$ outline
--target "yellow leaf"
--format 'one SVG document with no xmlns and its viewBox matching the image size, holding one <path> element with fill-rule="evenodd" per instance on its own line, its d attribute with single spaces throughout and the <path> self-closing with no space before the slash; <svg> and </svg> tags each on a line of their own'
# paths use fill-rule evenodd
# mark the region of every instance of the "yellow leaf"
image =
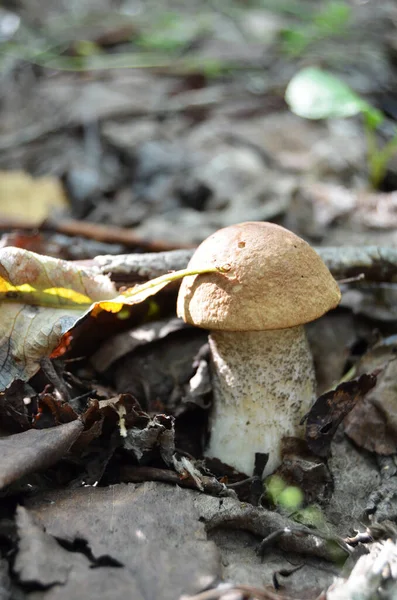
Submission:
<svg viewBox="0 0 397 600">
<path fill-rule="evenodd" d="M 13 220 L 22 220 L 32 225 L 40 225 L 49 215 L 53 208 L 64 209 L 69 205 L 61 183 L 57 178 L 50 176 L 42 177 L 34 179 L 28 174 L 22 171 L 0 171 L 0 211 L 2 218 L 6 217 Z"/>
<path fill-rule="evenodd" d="M 116 288 L 107 276 L 97 275 L 73 263 L 39 255 L 22 249 L 8 247 L 0 250 L 0 363 L 3 367 L 0 371 L 0 390 L 4 390 L 16 379 L 28 380 L 37 372 L 41 358 L 51 354 L 58 345 L 63 335 L 69 331 L 95 300 L 110 299 L 116 295 Z"/>
</svg>

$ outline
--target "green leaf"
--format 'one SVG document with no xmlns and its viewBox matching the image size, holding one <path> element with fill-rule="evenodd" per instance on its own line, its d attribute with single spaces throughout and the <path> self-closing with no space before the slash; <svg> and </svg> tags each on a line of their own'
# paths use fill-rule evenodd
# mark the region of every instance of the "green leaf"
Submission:
<svg viewBox="0 0 397 600">
<path fill-rule="evenodd" d="M 282 50 L 286 53 L 291 56 L 297 56 L 301 55 L 312 41 L 312 36 L 308 32 L 306 28 L 289 28 L 282 30 L 280 35 L 282 46 Z"/>
<path fill-rule="evenodd" d="M 314 67 L 310 67 L 302 70 L 293 77 L 286 89 L 285 98 L 291 110 L 299 116 L 310 119 L 315 119 L 338 118 L 352 116 L 364 111 L 368 111 L 369 105 L 357 95 L 342 81 L 328 72 Z"/>
<path fill-rule="evenodd" d="M 317 28 L 319 33 L 323 35 L 340 35 L 346 32 L 346 26 L 347 26 L 351 16 L 351 7 L 344 2 L 334 1 L 336 2 L 330 2 L 324 6 L 314 18 L 313 23 Z"/>
</svg>

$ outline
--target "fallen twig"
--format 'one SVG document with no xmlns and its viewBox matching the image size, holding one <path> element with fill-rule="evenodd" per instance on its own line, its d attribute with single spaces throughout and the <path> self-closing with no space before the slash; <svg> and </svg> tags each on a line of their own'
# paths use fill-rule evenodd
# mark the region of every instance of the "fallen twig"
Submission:
<svg viewBox="0 0 397 600">
<path fill-rule="evenodd" d="M 114 243 L 121 244 L 127 247 L 143 250 L 148 252 L 155 253 L 174 250 L 176 246 L 180 249 L 183 245 L 160 240 L 151 240 L 138 235 L 131 229 L 115 226 L 105 225 L 72 219 L 47 220 L 39 228 L 23 218 L 14 219 L 0 218 L 0 230 L 7 230 L 14 229 L 26 231 L 50 231 L 60 233 L 71 236 L 78 236 L 106 243 Z"/>
<path fill-rule="evenodd" d="M 172 250 L 175 248 L 175 244 L 166 241 L 152 240 L 147 239 L 135 234 L 133 230 L 121 227 L 105 225 L 90 222 L 71 219 L 61 219 L 58 221 L 48 221 L 43 226 L 44 229 L 52 229 L 64 234 L 76 236 L 81 236 L 103 242 L 111 243 L 114 242 L 123 244 L 130 247 L 140 247 L 153 252 Z M 178 245 L 179 249 L 182 246 Z"/>
<path fill-rule="evenodd" d="M 151 279 L 171 271 L 185 269 L 192 255 L 193 250 L 188 250 L 176 250 L 167 252 L 117 255 L 104 255 L 95 257 L 91 262 L 102 274 L 111 274 L 115 280 L 121 279 L 125 281 L 134 282 Z"/>
<path fill-rule="evenodd" d="M 315 248 L 337 280 L 349 278 L 356 278 L 359 274 L 364 274 L 364 281 L 388 282 L 397 280 L 397 248 L 391 247 L 364 246 L 362 247 L 333 247 Z M 112 255 L 99 256 L 94 259 L 93 264 L 97 266 L 100 272 L 123 276 L 129 279 L 153 278 L 171 270 L 177 270 L 185 268 L 194 251 L 186 249 L 169 252 L 111 256 Z"/>
<path fill-rule="evenodd" d="M 157 481 L 169 483 L 193 489 L 199 489 L 197 484 L 191 476 L 182 477 L 176 472 L 168 469 L 164 469 L 142 466 L 143 467 L 127 466 L 120 467 L 120 475 L 121 481 L 126 482 L 138 483 L 148 481 Z M 225 485 L 217 481 L 214 477 L 210 477 L 202 475 L 200 479 L 202 486 L 204 492 L 215 496 L 224 495 L 228 493 Z"/>
</svg>

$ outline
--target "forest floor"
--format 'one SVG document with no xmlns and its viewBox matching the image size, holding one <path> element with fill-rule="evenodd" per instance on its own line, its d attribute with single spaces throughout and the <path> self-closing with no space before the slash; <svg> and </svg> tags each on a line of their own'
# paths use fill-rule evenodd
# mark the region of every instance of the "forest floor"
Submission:
<svg viewBox="0 0 397 600">
<path fill-rule="evenodd" d="M 14 0 L 0 7 L 0 223 L 1 331 L 0 464 L 0 599 L 26 599 L 243 600 L 250 598 L 340 599 L 397 597 L 397 523 L 397 307 L 397 155 L 392 154 L 376 190 L 372 185 L 363 117 L 307 120 L 292 113 L 284 98 L 289 80 L 304 67 L 319 67 L 335 74 L 384 116 L 375 136 L 380 149 L 395 136 L 397 113 L 397 6 L 394 1 L 210 0 L 203 2 L 117 0 Z M 271 221 L 293 231 L 315 247 L 342 288 L 341 306 L 306 327 L 316 371 L 319 405 L 308 417 L 316 431 L 307 434 L 307 446 L 288 446 L 277 478 L 248 477 L 202 457 L 212 397 L 206 331 L 183 324 L 175 315 L 177 281 L 150 297 L 140 297 L 126 314 L 112 300 L 127 287 L 185 267 L 195 247 L 219 228 L 245 221 Z M 43 304 L 42 269 L 51 280 L 53 289 L 91 290 L 92 307 L 79 310 Z M 23 283 L 40 298 L 29 303 Z"/>
</svg>

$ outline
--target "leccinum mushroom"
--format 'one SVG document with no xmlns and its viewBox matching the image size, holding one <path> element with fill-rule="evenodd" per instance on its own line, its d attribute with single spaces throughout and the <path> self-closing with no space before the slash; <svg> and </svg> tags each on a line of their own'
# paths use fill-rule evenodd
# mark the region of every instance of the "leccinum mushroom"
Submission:
<svg viewBox="0 0 397 600">
<path fill-rule="evenodd" d="M 260 222 L 247 222 L 221 229 L 209 237 L 198 247 L 189 264 L 191 269 L 217 266 L 230 269 L 223 273 L 211 273 L 185 277 L 179 292 L 177 310 L 179 316 L 189 323 L 210 330 L 209 340 L 211 357 L 211 369 L 214 395 L 207 456 L 215 457 L 249 475 L 253 472 L 255 452 L 268 453 L 269 458 L 264 475 L 271 473 L 281 462 L 281 441 L 284 436 L 303 436 L 303 427 L 299 422 L 315 400 L 315 380 L 312 357 L 307 342 L 303 325 L 318 318 L 339 304 L 340 292 L 337 284 L 317 253 L 304 241 L 291 232 L 275 224 Z"/>
</svg>

